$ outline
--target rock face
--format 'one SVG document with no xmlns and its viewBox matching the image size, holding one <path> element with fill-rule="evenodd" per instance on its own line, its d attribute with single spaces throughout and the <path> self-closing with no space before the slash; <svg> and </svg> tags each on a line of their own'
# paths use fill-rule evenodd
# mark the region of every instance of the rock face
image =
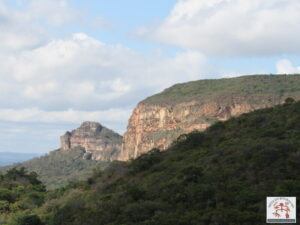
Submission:
<svg viewBox="0 0 300 225">
<path fill-rule="evenodd" d="M 80 147 L 84 148 L 87 154 L 87 157 L 91 157 L 91 159 L 102 161 L 112 161 L 118 158 L 121 148 L 122 140 L 122 136 L 104 127 L 100 124 L 96 122 L 84 122 L 80 127 L 76 129 L 71 132 L 66 132 L 65 135 L 61 136 L 61 150 L 68 150 L 76 147 Z"/>
<path fill-rule="evenodd" d="M 124 134 L 122 150 L 118 159 L 124 161 L 137 157 L 142 154 L 147 152 L 154 148 L 165 149 L 182 134 L 198 130 L 202 131 L 217 121 L 224 121 L 231 117 L 236 116 L 258 109 L 269 107 L 283 103 L 287 97 L 292 97 L 297 100 L 300 99 L 300 76 L 296 75 L 284 76 L 277 75 L 275 76 L 262 75 L 260 76 L 248 76 L 236 78 L 213 80 L 205 80 L 176 85 L 157 95 L 151 97 L 138 104 L 130 118 L 126 133 Z"/>
</svg>

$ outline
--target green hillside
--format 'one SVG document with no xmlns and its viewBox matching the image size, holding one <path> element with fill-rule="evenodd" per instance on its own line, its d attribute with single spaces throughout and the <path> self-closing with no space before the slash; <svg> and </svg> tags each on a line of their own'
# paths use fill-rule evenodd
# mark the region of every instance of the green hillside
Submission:
<svg viewBox="0 0 300 225">
<path fill-rule="evenodd" d="M 259 101 L 258 95 L 270 97 L 271 98 L 281 102 L 287 97 L 293 97 L 298 100 L 300 99 L 300 75 L 255 75 L 230 78 L 201 80 L 181 84 L 177 84 L 169 88 L 158 94 L 151 96 L 142 102 L 146 104 L 177 104 L 189 100 L 208 101 L 216 97 L 220 96 L 224 97 L 233 95 L 238 96 L 244 96 L 253 95 L 257 96 L 252 101 Z"/>
<path fill-rule="evenodd" d="M 260 110 L 223 122 L 218 122 L 203 133 L 193 133 L 181 136 L 169 150 L 162 152 L 155 150 L 128 163 L 115 162 L 104 171 L 96 171 L 93 176 L 85 181 L 70 185 L 66 188 L 56 190 L 47 193 L 44 205 L 30 211 L 31 215 L 36 215 L 47 225 L 126 225 L 213 225 L 242 225 L 265 224 L 265 202 L 267 196 L 293 196 L 300 197 L 300 102 L 294 103 L 290 100 L 289 103 L 271 108 Z M 12 216 L 18 216 L 17 212 Z"/>
<path fill-rule="evenodd" d="M 98 167 L 104 168 L 110 163 L 106 162 L 102 162 L 93 160 L 87 160 L 84 158 L 85 154 L 84 150 L 80 148 L 75 148 L 70 150 L 65 151 L 57 150 L 51 152 L 43 156 L 32 159 L 23 163 L 14 164 L 10 166 L 0 168 L 0 172 L 4 172 L 7 170 L 15 167 L 20 168 L 24 167 L 29 171 L 33 171 L 37 173 L 39 178 L 47 187 L 47 189 L 52 189 L 64 186 L 70 182 L 88 179 L 87 178 L 92 175 L 94 169 Z"/>
<path fill-rule="evenodd" d="M 45 199 L 46 191 L 45 187 L 37 178 L 37 174 L 33 172 L 27 173 L 23 168 L 19 170 L 14 168 L 10 170 L 4 175 L 0 175 L 0 224 L 2 225 L 6 224 L 11 225 L 43 225 L 37 215 L 32 214 L 31 211 L 35 208 L 40 206 L 44 203 Z"/>
</svg>

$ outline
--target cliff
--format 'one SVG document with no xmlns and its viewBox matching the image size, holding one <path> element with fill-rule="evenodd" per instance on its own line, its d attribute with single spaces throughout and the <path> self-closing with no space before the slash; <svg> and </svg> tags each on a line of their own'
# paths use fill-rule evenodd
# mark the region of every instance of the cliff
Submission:
<svg viewBox="0 0 300 225">
<path fill-rule="evenodd" d="M 202 131 L 217 121 L 223 121 L 235 116 L 255 110 L 272 106 L 283 103 L 287 97 L 293 97 L 296 101 L 300 99 L 300 75 L 256 75 L 254 76 L 247 76 L 214 80 L 203 80 L 180 84 L 175 85 L 156 95 L 150 97 L 138 104 L 134 110 L 130 118 L 126 133 L 124 134 L 122 150 L 118 159 L 124 161 L 134 158 L 154 148 L 158 148 L 163 150 L 169 147 L 173 141 L 181 135 L 196 130 Z"/>
<path fill-rule="evenodd" d="M 85 149 L 86 153 L 85 157 L 87 157 L 95 160 L 104 161 L 112 161 L 118 158 L 121 149 L 122 137 L 118 134 L 96 122 L 84 122 L 80 127 L 70 132 L 66 132 L 65 135 L 61 136 L 61 150 L 67 150 L 72 149 L 77 147 L 81 147 Z"/>
</svg>

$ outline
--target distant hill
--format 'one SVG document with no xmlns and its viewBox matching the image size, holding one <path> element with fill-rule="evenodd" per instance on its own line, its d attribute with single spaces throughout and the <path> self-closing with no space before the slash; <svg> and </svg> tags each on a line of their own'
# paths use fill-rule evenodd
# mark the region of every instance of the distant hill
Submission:
<svg viewBox="0 0 300 225">
<path fill-rule="evenodd" d="M 79 128 L 75 129 L 70 132 L 66 132 L 65 135 L 61 136 L 61 150 L 67 150 L 71 149 L 75 147 L 80 147 L 84 148 L 87 154 L 89 154 L 91 159 L 102 161 L 111 161 L 115 160 L 118 156 L 120 152 L 122 143 L 122 136 L 111 130 L 103 126 L 99 122 L 84 121 Z"/>
<path fill-rule="evenodd" d="M 87 177 L 91 176 L 95 168 L 104 168 L 110 163 L 92 160 L 88 160 L 84 158 L 86 153 L 83 148 L 78 147 L 67 151 L 58 150 L 52 151 L 50 153 L 40 157 L 38 157 L 22 163 L 19 163 L 4 167 L 0 168 L 0 172 L 4 172 L 14 167 L 19 168 L 25 167 L 27 171 L 31 172 L 32 170 L 38 174 L 38 178 L 46 185 L 47 189 L 52 189 L 64 186 L 70 182 L 78 181 L 87 179 Z"/>
<path fill-rule="evenodd" d="M 286 104 L 259 110 L 231 119 L 225 122 L 219 122 L 213 125 L 204 132 L 195 132 L 180 136 L 167 151 L 160 152 L 156 149 L 129 162 L 113 163 L 104 171 L 95 171 L 94 175 L 84 182 L 78 182 L 63 189 L 48 193 L 43 205 L 32 210 L 35 214 L 26 213 L 41 219 L 45 225 L 95 225 L 104 224 L 117 225 L 121 224 L 156 225 L 209 225 L 220 224 L 225 225 L 238 224 L 242 225 L 265 224 L 266 212 L 266 196 L 300 196 L 300 102 L 294 103 L 290 98 Z M 298 213 L 300 208 L 297 203 Z"/>
<path fill-rule="evenodd" d="M 38 174 L 38 178 L 46 185 L 47 189 L 53 189 L 64 186 L 70 182 L 73 182 L 83 180 L 92 175 L 94 169 L 99 168 L 104 168 L 117 157 L 120 151 L 122 140 L 122 136 L 96 122 L 87 121 L 82 123 L 80 127 L 70 132 L 66 132 L 65 135 L 61 136 L 61 148 L 43 156 L 35 158 L 25 162 L 12 164 L 14 162 L 21 162 L 15 159 L 22 158 L 22 155 L 11 155 L 15 157 L 13 162 L 5 164 L 10 166 L 0 167 L 0 172 L 6 172 L 7 170 L 15 167 L 20 168 L 24 167 L 30 172 L 34 171 Z M 7 158 L 1 158 L 3 161 L 8 162 Z"/>
<path fill-rule="evenodd" d="M 122 150 L 118 159 L 125 161 L 136 157 L 151 150 L 152 148 L 167 149 L 173 141 L 182 134 L 190 133 L 194 130 L 203 131 L 213 124 L 219 121 L 223 121 L 239 115 L 259 109 L 270 107 L 283 103 L 287 97 L 291 97 L 296 100 L 300 100 L 300 75 L 254 75 L 231 78 L 200 80 L 174 85 L 160 93 L 147 98 L 139 103 L 134 110 L 128 124 L 127 130 L 123 138 L 123 145 Z"/>
<path fill-rule="evenodd" d="M 39 154 L 29 153 L 24 153 L 6 152 L 0 152 L 0 166 L 6 166 L 11 164 L 25 161 L 33 158 L 39 156 Z"/>
</svg>

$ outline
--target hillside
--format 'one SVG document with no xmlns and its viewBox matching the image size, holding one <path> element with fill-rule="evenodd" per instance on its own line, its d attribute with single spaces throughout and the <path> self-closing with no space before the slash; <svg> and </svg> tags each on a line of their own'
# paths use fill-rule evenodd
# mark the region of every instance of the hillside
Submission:
<svg viewBox="0 0 300 225">
<path fill-rule="evenodd" d="M 252 95 L 270 95 L 270 99 L 274 97 L 284 99 L 288 97 L 299 97 L 300 91 L 300 75 L 294 74 L 296 75 L 257 75 L 243 76 L 234 78 L 212 79 L 194 81 L 175 85 L 167 89 L 160 93 L 147 98 L 141 103 L 150 104 L 168 105 L 173 104 L 173 105 L 194 99 L 194 100 L 209 101 L 217 96 L 226 95 L 241 95 L 239 96 Z M 257 99 L 253 99 L 254 102 Z"/>
<path fill-rule="evenodd" d="M 68 131 L 65 135 L 61 136 L 61 148 L 43 156 L 32 159 L 28 161 L 11 165 L 4 167 L 0 167 L 0 171 L 4 172 L 15 167 L 20 168 L 25 167 L 29 172 L 34 171 L 38 174 L 38 178 L 46 185 L 47 189 L 53 189 L 64 186 L 70 182 L 83 180 L 92 175 L 94 169 L 99 167 L 104 168 L 117 157 L 120 151 L 122 140 L 122 136 L 96 122 L 87 121 L 82 123 L 80 127 L 70 132 Z"/>
<path fill-rule="evenodd" d="M 124 134 L 122 151 L 118 159 L 124 161 L 134 158 L 149 151 L 153 148 L 158 148 L 163 150 L 168 148 L 172 142 L 182 134 L 190 133 L 195 130 L 202 131 L 218 121 L 224 121 L 230 118 L 259 109 L 270 107 L 283 103 L 288 96 L 300 101 L 300 75 L 254 75 L 240 77 L 209 80 L 201 80 L 181 84 L 177 84 L 156 95 L 150 97 L 139 103 L 134 110 L 130 118 L 126 133 Z"/>
<path fill-rule="evenodd" d="M 196 132 L 181 136 L 168 150 L 161 152 L 154 150 L 128 163 L 115 162 L 103 172 L 97 171 L 85 182 L 69 185 L 67 188 L 48 193 L 46 203 L 32 211 L 47 225 L 95 225 L 104 224 L 117 225 L 121 224 L 156 225 L 211 225 L 215 224 L 230 225 L 241 225 L 265 224 L 265 204 L 266 196 L 293 196 L 300 197 L 300 116 L 300 102 L 294 103 L 290 103 L 266 109 L 258 110 L 224 122 L 219 122 L 202 133 Z"/>
<path fill-rule="evenodd" d="M 37 173 L 40 180 L 46 185 L 47 189 L 52 189 L 64 186 L 70 182 L 72 182 L 86 179 L 93 174 L 93 170 L 99 167 L 104 168 L 110 163 L 101 161 L 89 160 L 85 159 L 84 156 L 86 153 L 84 149 L 78 147 L 67 151 L 55 150 L 43 156 L 32 159 L 23 163 L 19 163 L 4 167 L 0 167 L 0 172 L 4 172 L 15 167 L 20 168 L 25 167 L 29 172 L 33 171 Z"/>
<path fill-rule="evenodd" d="M 35 208 L 41 206 L 45 199 L 46 191 L 45 187 L 37 178 L 37 174 L 33 172 L 29 173 L 23 169 L 18 169 L 13 169 L 9 170 L 5 175 L 0 175 L 0 225 L 42 225 L 40 219 L 35 215 L 25 212 L 29 212 Z M 15 212 L 21 212 L 23 213 L 13 214 Z"/>
</svg>

